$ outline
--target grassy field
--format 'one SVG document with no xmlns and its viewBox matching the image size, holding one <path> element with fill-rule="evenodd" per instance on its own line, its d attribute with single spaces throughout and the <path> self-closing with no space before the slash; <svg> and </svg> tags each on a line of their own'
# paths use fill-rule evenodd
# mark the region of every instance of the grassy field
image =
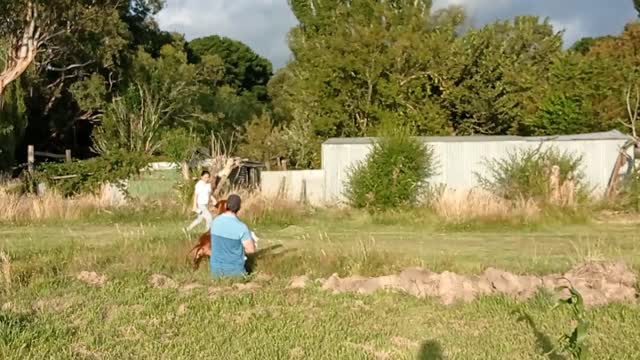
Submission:
<svg viewBox="0 0 640 360">
<path fill-rule="evenodd" d="M 563 271 L 584 260 L 625 260 L 637 269 L 640 264 L 637 223 L 618 224 L 587 222 L 575 225 L 487 226 L 445 226 L 419 215 L 378 218 L 357 212 L 316 211 L 299 214 L 264 214 L 248 219 L 263 241 L 260 246 L 281 245 L 280 249 L 257 263 L 261 289 L 216 291 L 225 285 L 209 279 L 205 266 L 193 273 L 184 261 L 191 242 L 179 229 L 191 219 L 168 210 L 158 209 L 151 212 L 120 211 L 103 213 L 85 220 L 0 226 L 0 247 L 11 257 L 11 287 L 0 292 L 0 359 L 74 359 L 172 359 L 207 358 L 252 359 L 338 359 L 564 359 L 560 354 L 550 353 L 558 337 L 572 326 L 568 310 L 552 310 L 552 298 L 542 294 L 525 303 L 498 296 L 447 307 L 432 299 L 421 300 L 403 294 L 381 293 L 371 296 L 328 294 L 315 285 L 302 290 L 287 289 L 289 276 L 307 274 L 313 278 L 339 274 L 387 274 L 415 264 L 432 270 L 476 273 L 491 265 L 522 273 L 545 273 Z M 593 359 L 629 359 L 640 353 L 640 308 L 630 304 L 613 304 L 593 309 L 590 315 L 595 323 L 589 338 Z M 108 276 L 104 287 L 93 287 L 75 279 L 80 271 L 93 271 Z M 148 284 L 151 274 L 163 274 L 178 282 L 179 289 L 159 289 Z M 515 311 L 529 314 L 531 321 L 519 321 Z M 194 283 L 203 286 L 188 291 Z"/>
</svg>

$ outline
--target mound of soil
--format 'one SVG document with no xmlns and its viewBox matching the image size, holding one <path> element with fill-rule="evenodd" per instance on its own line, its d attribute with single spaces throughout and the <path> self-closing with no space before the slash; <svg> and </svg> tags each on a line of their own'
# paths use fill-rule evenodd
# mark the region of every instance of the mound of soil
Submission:
<svg viewBox="0 0 640 360">
<path fill-rule="evenodd" d="M 177 282 L 170 278 L 166 276 L 159 274 L 154 274 L 150 277 L 149 281 L 150 285 L 154 287 L 154 288 L 167 289 L 174 289 L 178 288 L 178 286 Z"/>
<path fill-rule="evenodd" d="M 93 286 L 102 287 L 107 282 L 107 278 L 105 275 L 101 275 L 94 272 L 82 271 L 77 275 L 77 279 L 89 285 Z"/>
<path fill-rule="evenodd" d="M 540 277 L 536 276 L 516 275 L 499 269 L 489 268 L 480 276 L 459 275 L 451 272 L 435 273 L 419 268 L 411 268 L 395 275 L 376 277 L 368 277 L 356 276 L 341 278 L 335 274 L 322 282 L 322 289 L 336 293 L 352 292 L 364 294 L 371 294 L 379 290 L 392 290 L 404 292 L 417 297 L 438 297 L 443 304 L 452 304 L 459 301 L 469 302 L 481 296 L 503 294 L 522 300 L 530 298 L 542 289 L 553 291 L 562 286 L 572 285 L 582 294 L 587 305 L 597 305 L 613 302 L 636 302 L 636 275 L 623 263 L 593 263 L 580 264 L 564 274 L 556 274 Z"/>
</svg>

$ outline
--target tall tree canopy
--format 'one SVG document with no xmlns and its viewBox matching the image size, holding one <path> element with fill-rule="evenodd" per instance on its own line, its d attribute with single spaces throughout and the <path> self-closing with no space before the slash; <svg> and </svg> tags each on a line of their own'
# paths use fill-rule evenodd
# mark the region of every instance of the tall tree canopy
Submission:
<svg viewBox="0 0 640 360">
<path fill-rule="evenodd" d="M 254 93 L 258 99 L 263 100 L 266 98 L 266 87 L 268 82 L 272 75 L 272 64 L 266 59 L 257 54 L 249 47 L 241 42 L 224 37 L 214 35 L 192 40 L 188 45 L 193 57 L 193 61 L 199 62 L 202 57 L 207 56 L 217 56 L 223 60 L 225 69 L 224 82 L 229 85 L 243 92 L 245 91 Z"/>
</svg>

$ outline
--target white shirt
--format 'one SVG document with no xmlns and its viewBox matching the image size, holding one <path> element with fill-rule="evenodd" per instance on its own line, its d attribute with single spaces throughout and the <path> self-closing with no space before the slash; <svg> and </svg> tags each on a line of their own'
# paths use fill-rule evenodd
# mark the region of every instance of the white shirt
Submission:
<svg viewBox="0 0 640 360">
<path fill-rule="evenodd" d="M 200 179 L 195 186 L 195 193 L 197 205 L 208 205 L 210 197 L 212 192 L 212 188 L 210 183 L 207 183 Z"/>
</svg>

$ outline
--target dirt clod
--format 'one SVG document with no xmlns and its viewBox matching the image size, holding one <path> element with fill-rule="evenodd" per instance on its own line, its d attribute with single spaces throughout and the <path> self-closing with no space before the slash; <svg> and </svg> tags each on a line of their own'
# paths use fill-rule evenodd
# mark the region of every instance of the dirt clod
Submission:
<svg viewBox="0 0 640 360">
<path fill-rule="evenodd" d="M 289 289 L 300 289 L 305 288 L 307 283 L 310 279 L 305 275 L 301 276 L 296 276 L 290 279 L 288 286 Z"/>
<path fill-rule="evenodd" d="M 105 285 L 107 281 L 107 277 L 105 275 L 101 275 L 95 272 L 82 271 L 77 275 L 77 279 L 89 285 L 94 286 L 101 287 Z"/>
<path fill-rule="evenodd" d="M 467 276 L 445 271 L 439 274 L 418 268 L 410 268 L 396 275 L 368 278 L 360 276 L 341 278 L 336 274 L 323 281 L 322 289 L 334 293 L 354 292 L 352 293 L 370 294 L 380 290 L 392 290 L 401 291 L 417 297 L 438 297 L 443 304 L 449 305 L 460 301 L 469 302 L 480 296 L 496 294 L 504 294 L 522 300 L 529 299 L 542 289 L 556 291 L 558 287 L 572 285 L 582 294 L 587 305 L 597 305 L 613 302 L 636 302 L 636 275 L 623 263 L 592 262 L 579 265 L 564 274 L 554 274 L 542 277 L 517 275 L 499 269 L 489 268 L 480 276 Z"/>
<path fill-rule="evenodd" d="M 166 276 L 159 274 L 154 274 L 150 277 L 149 282 L 153 287 L 161 289 L 174 289 L 178 288 L 178 284 L 172 279 Z"/>
<path fill-rule="evenodd" d="M 179 291 L 183 293 L 189 294 L 190 293 L 194 290 L 198 289 L 203 288 L 203 285 L 196 283 L 190 283 L 192 284 L 187 284 L 180 287 Z"/>
<path fill-rule="evenodd" d="M 233 286 L 236 290 L 241 291 L 253 291 L 261 288 L 261 285 L 260 285 L 256 283 L 250 282 L 248 283 L 239 283 L 233 284 Z"/>
</svg>

